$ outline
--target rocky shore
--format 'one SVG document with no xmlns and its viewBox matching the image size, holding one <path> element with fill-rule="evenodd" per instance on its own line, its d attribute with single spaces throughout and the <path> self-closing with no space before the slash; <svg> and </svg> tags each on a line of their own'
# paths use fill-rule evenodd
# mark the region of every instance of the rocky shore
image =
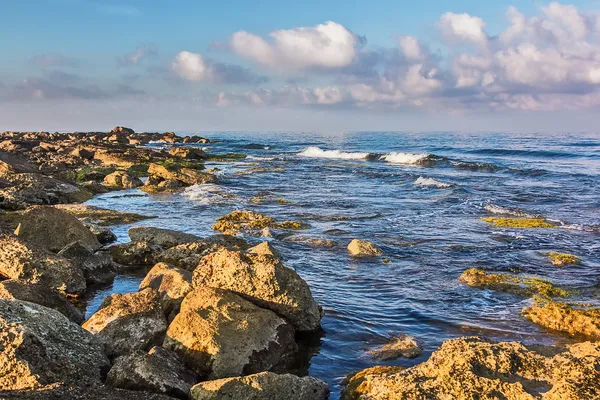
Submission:
<svg viewBox="0 0 600 400">
<path fill-rule="evenodd" d="M 274 232 L 303 230 L 306 226 L 302 221 L 283 221 L 251 211 L 237 211 L 216 219 L 212 236 L 202 237 L 166 229 L 138 226 L 128 229 L 130 242 L 117 244 L 110 225 L 141 223 L 152 216 L 116 211 L 80 204 L 100 193 L 136 188 L 152 194 L 174 193 L 192 185 L 218 182 L 218 176 L 204 168 L 205 160 L 240 159 L 243 154 L 209 155 L 199 146 L 211 140 L 195 136 L 180 137 L 172 133 L 139 133 L 119 126 L 109 132 L 74 133 L 6 132 L 0 134 L 0 368 L 0 398 L 29 399 L 196 399 L 317 400 L 329 398 L 329 388 L 318 377 L 300 376 L 296 367 L 303 356 L 303 338 L 321 335 L 322 308 L 314 299 L 309 286 L 297 272 L 285 265 L 276 248 L 259 237 L 272 237 Z M 349 400 L 449 399 L 600 399 L 600 310 L 568 302 L 569 291 L 542 280 L 487 273 L 475 268 L 465 271 L 458 281 L 474 288 L 508 292 L 532 298 L 532 304 L 523 309 L 523 316 L 532 322 L 572 337 L 575 342 L 564 346 L 529 346 L 516 342 L 494 342 L 480 337 L 465 337 L 446 341 L 428 360 L 410 368 L 385 366 L 390 359 L 419 357 L 424 348 L 418 339 L 402 334 L 370 352 L 377 366 L 347 376 L 342 397 Z M 147 272 L 137 292 L 108 295 L 95 313 L 84 321 L 85 294 L 96 286 L 110 284 L 117 274 L 142 268 Z M 369 241 L 354 239 L 346 249 L 357 261 L 384 257 L 384 251 Z M 258 238 L 251 242 L 236 236 L 242 232 Z M 561 257 L 560 267 L 578 261 Z M 167 149 L 150 147 L 150 143 L 167 144 Z M 337 246 L 336 242 L 312 245 Z M 530 223 L 526 228 L 546 227 Z"/>
</svg>

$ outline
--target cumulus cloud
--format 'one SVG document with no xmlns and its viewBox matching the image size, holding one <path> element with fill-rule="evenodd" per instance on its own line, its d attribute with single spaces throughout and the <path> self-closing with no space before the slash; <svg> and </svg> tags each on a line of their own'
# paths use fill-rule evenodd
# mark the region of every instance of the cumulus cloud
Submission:
<svg viewBox="0 0 600 400">
<path fill-rule="evenodd" d="M 361 39 L 342 25 L 332 21 L 329 21 L 314 27 L 300 27 L 291 29 L 275 31 L 269 34 L 269 40 L 245 31 L 239 31 L 233 34 L 230 40 L 231 49 L 237 54 L 258 64 L 277 70 L 315 68 L 340 68 L 350 65 L 355 57 L 357 49 L 361 43 Z"/>
<path fill-rule="evenodd" d="M 139 46 L 133 51 L 127 54 L 120 56 L 116 58 L 117 64 L 118 66 L 123 67 L 139 65 L 144 60 L 148 58 L 158 56 L 158 50 L 155 46 L 151 45 L 145 45 L 143 46 Z"/>
<path fill-rule="evenodd" d="M 190 81 L 203 81 L 211 83 L 241 83 L 254 84 L 266 82 L 266 78 L 257 75 L 247 69 L 234 65 L 216 62 L 199 54 L 186 51 L 182 51 L 176 55 L 171 65 L 172 70 L 182 79 Z"/>
<path fill-rule="evenodd" d="M 485 29 L 486 24 L 481 18 L 472 16 L 466 13 L 458 14 L 449 12 L 442 15 L 439 22 L 440 28 L 444 37 L 453 43 L 458 42 L 471 42 L 483 46 L 487 45 L 488 39 Z"/>
</svg>

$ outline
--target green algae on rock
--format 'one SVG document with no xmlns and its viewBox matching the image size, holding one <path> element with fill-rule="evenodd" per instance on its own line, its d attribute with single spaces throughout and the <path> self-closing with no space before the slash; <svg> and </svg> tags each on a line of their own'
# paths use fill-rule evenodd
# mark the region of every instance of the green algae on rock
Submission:
<svg viewBox="0 0 600 400">
<path fill-rule="evenodd" d="M 549 281 L 540 278 L 532 277 L 521 277 L 508 274 L 498 274 L 490 273 L 478 268 L 472 268 L 463 272 L 458 279 L 471 287 L 507 292 L 523 296 L 539 295 L 546 297 L 565 297 L 570 294 L 567 290 L 557 287 Z"/>
<path fill-rule="evenodd" d="M 498 227 L 509 228 L 534 229 L 532 228 L 557 228 L 557 225 L 552 224 L 542 218 L 518 218 L 496 217 L 487 217 L 482 219 L 482 220 Z"/>
<path fill-rule="evenodd" d="M 236 210 L 229 214 L 217 218 L 216 223 L 211 229 L 222 232 L 228 235 L 236 235 L 243 231 L 248 232 L 259 231 L 265 228 L 273 228 L 293 230 L 300 230 L 308 227 L 305 223 L 298 221 L 288 221 L 278 222 L 273 218 L 257 212 L 250 211 Z"/>
<path fill-rule="evenodd" d="M 600 308 L 591 308 L 584 305 L 570 304 L 537 298 L 534 304 L 522 310 L 522 315 L 534 323 L 549 329 L 566 333 L 573 336 L 585 336 L 597 339 L 600 339 Z"/>
<path fill-rule="evenodd" d="M 548 252 L 547 256 L 552 264 L 559 267 L 562 267 L 566 265 L 575 265 L 580 263 L 581 259 L 577 256 L 570 254 L 554 252 Z"/>
</svg>

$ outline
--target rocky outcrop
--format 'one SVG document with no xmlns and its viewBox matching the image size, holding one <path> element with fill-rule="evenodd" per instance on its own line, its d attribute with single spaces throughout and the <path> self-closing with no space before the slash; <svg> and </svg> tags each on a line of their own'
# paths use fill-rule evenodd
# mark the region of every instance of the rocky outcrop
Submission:
<svg viewBox="0 0 600 400">
<path fill-rule="evenodd" d="M 196 184 L 211 183 L 216 183 L 218 180 L 216 176 L 212 174 L 199 171 L 204 168 L 200 165 L 196 165 L 195 168 L 191 168 L 175 164 L 169 165 L 160 165 L 155 163 L 151 163 L 148 169 L 148 179 L 141 189 L 150 193 L 159 192 L 169 192 L 176 191 L 182 188 Z"/>
<path fill-rule="evenodd" d="M 470 268 L 462 273 L 458 280 L 463 282 L 471 287 L 507 292 L 523 296 L 539 295 L 545 297 L 565 297 L 569 295 L 568 291 L 556 286 L 552 282 L 536 277 L 526 277 L 518 276 L 502 273 L 489 273 L 478 268 Z"/>
<path fill-rule="evenodd" d="M 117 240 L 117 236 L 107 227 L 101 226 L 83 219 L 82 222 L 96 237 L 98 241 L 102 244 L 106 244 L 111 243 Z"/>
<path fill-rule="evenodd" d="M 156 218 L 153 216 L 148 216 L 135 213 L 125 212 L 107 209 L 88 205 L 76 204 L 65 204 L 63 205 L 56 205 L 55 207 L 71 214 L 81 220 L 85 219 L 90 222 L 102 226 L 107 226 L 119 224 L 125 224 L 137 222 L 146 219 Z"/>
<path fill-rule="evenodd" d="M 131 135 L 135 133 L 135 132 L 133 129 L 125 127 L 119 126 L 115 126 L 110 132 L 109 130 L 109 134 L 126 135 Z"/>
<path fill-rule="evenodd" d="M 48 287 L 40 283 L 28 283 L 21 281 L 11 279 L 0 282 L 0 298 L 7 299 L 14 299 L 34 303 L 56 310 L 64 315 L 76 324 L 81 324 L 84 319 L 83 313 L 76 307 L 62 294 L 56 290 Z"/>
<path fill-rule="evenodd" d="M 377 246 L 370 242 L 357 239 L 353 239 L 347 247 L 350 255 L 356 257 L 374 257 L 382 255 L 381 250 Z"/>
<path fill-rule="evenodd" d="M 261 307 L 270 309 L 290 322 L 300 331 L 314 331 L 320 327 L 321 312 L 318 305 L 314 299 L 306 282 L 293 270 L 284 266 L 278 259 L 272 256 L 239 252 L 222 249 L 203 258 L 193 274 L 193 283 L 195 287 L 206 286 L 230 290 L 235 292 Z"/>
<path fill-rule="evenodd" d="M 269 216 L 252 211 L 237 210 L 225 215 L 217 218 L 216 222 L 212 229 L 223 233 L 227 235 L 236 235 L 242 232 L 260 235 L 265 228 L 286 229 L 295 230 L 306 229 L 307 225 L 298 221 L 287 221 L 279 222 Z"/>
<path fill-rule="evenodd" d="M 199 237 L 194 235 L 168 229 L 140 226 L 129 228 L 128 232 L 129 236 L 133 242 L 146 242 L 153 245 L 161 246 L 167 248 L 175 246 L 184 243 L 193 242 L 199 240 Z"/>
<path fill-rule="evenodd" d="M 265 241 L 247 250 L 247 252 L 252 254 L 259 255 L 269 256 L 277 258 L 280 258 L 280 254 L 269 242 Z"/>
<path fill-rule="evenodd" d="M 99 384 L 102 372 L 107 370 L 110 364 L 104 353 L 102 343 L 93 336 L 71 321 L 60 312 L 29 302 L 11 299 L 0 299 L 0 364 L 2 368 L 0 376 L 0 390 L 32 389 L 57 382 L 63 382 L 77 384 Z"/>
<path fill-rule="evenodd" d="M 139 187 L 143 185 L 143 182 L 136 176 L 129 173 L 125 171 L 116 171 L 104 177 L 104 184 L 111 187 L 125 188 L 126 189 Z"/>
<path fill-rule="evenodd" d="M 188 366 L 194 370 L 199 376 L 213 379 L 254 373 L 268 370 L 287 356 L 296 351 L 293 328 L 271 311 L 258 307 L 230 291 L 205 287 L 201 287 L 189 293 L 182 303 L 180 312 L 169 326 L 163 346 L 180 355 Z"/>
<path fill-rule="evenodd" d="M 147 353 L 139 350 L 127 355 L 117 358 L 107 376 L 106 384 L 113 387 L 125 389 L 138 390 L 169 395 L 187 400 L 190 389 L 198 380 L 195 374 L 184 366 L 181 360 L 173 353 L 161 347 L 154 347 Z"/>
<path fill-rule="evenodd" d="M 423 350 L 421 345 L 414 337 L 406 335 L 401 335 L 395 338 L 394 338 L 387 343 L 368 352 L 375 360 L 386 361 L 396 359 L 400 357 L 409 358 L 416 358 L 421 354 Z"/>
<path fill-rule="evenodd" d="M 86 282 L 82 271 L 74 265 L 70 261 L 24 241 L 16 236 L 4 234 L 0 236 L 0 275 L 11 279 L 20 280 L 29 283 L 39 283 L 67 294 L 80 294 L 86 289 Z"/>
<path fill-rule="evenodd" d="M 78 242 L 73 242 L 62 249 L 58 254 L 59 255 L 69 260 L 83 272 L 86 281 L 88 285 L 109 283 L 113 281 L 116 274 L 116 267 L 109 253 L 104 251 L 94 253 L 82 245 Z"/>
<path fill-rule="evenodd" d="M 115 262 L 122 265 L 135 267 L 153 265 L 158 261 L 157 256 L 163 252 L 164 248 L 156 245 L 152 245 L 147 242 L 129 242 L 131 243 L 118 244 L 110 246 L 108 249 L 112 257 Z"/>
<path fill-rule="evenodd" d="M 125 294 L 114 294 L 105 298 L 97 312 L 90 317 L 81 327 L 97 335 L 105 344 L 107 354 L 111 357 L 127 354 L 135 350 L 144 350 L 161 341 L 167 327 L 165 318 L 157 292 L 149 288 L 140 292 Z"/>
<path fill-rule="evenodd" d="M 185 297 L 192 289 L 192 272 L 163 263 L 158 263 L 150 270 L 144 279 L 140 284 L 139 289 L 142 290 L 149 288 L 156 290 L 160 298 L 162 307 L 169 321 L 171 321 L 179 311 L 181 303 Z"/>
<path fill-rule="evenodd" d="M 600 391 L 600 343 L 582 343 L 570 345 L 564 348 L 538 346 L 529 348 L 518 342 L 497 342 L 475 337 L 447 340 L 426 362 L 402 371 L 386 370 L 382 371 L 372 370 L 347 379 L 348 386 L 341 397 L 346 400 L 474 399 L 489 399 L 532 400 L 537 399 L 568 400 L 597 398 Z"/>
<path fill-rule="evenodd" d="M 300 377 L 289 374 L 280 375 L 269 372 L 263 372 L 257 374 L 241 377 L 228 378 L 198 383 L 191 389 L 190 400 L 315 400 L 326 400 L 330 394 L 326 383 L 312 377 Z"/>
<path fill-rule="evenodd" d="M 585 305 L 582 305 L 576 308 L 568 304 L 545 299 L 537 299 L 534 304 L 522 310 L 522 315 L 533 322 L 543 327 L 568 334 L 574 336 L 586 336 L 600 341 L 600 308 L 591 308 Z"/>
<path fill-rule="evenodd" d="M 101 245 L 94 234 L 79 221 L 78 219 L 66 212 L 51 206 L 37 206 L 29 208 L 25 211 L 15 232 L 16 235 L 28 241 L 48 250 L 55 252 L 59 251 L 67 245 L 74 242 L 78 242 L 83 246 L 93 251 L 99 249 Z"/>
<path fill-rule="evenodd" d="M 163 262 L 192 271 L 196 268 L 200 261 L 204 256 L 224 248 L 231 250 L 244 250 L 249 248 L 248 243 L 244 240 L 235 236 L 221 235 L 215 235 L 210 237 L 198 240 L 194 242 L 186 243 L 172 247 L 160 253 L 157 258 L 159 262 Z"/>
<path fill-rule="evenodd" d="M 202 160 L 207 158 L 206 154 L 202 149 L 195 147 L 175 147 L 169 150 L 169 154 L 173 156 L 179 157 L 190 160 Z"/>
</svg>

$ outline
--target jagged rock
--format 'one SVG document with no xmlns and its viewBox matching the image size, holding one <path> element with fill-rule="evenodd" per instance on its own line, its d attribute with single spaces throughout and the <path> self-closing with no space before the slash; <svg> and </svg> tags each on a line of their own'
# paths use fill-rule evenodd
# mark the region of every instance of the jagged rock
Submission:
<svg viewBox="0 0 600 400">
<path fill-rule="evenodd" d="M 169 396 L 153 393 L 112 388 L 108 386 L 100 385 L 85 387 L 79 387 L 74 385 L 54 384 L 33 390 L 27 390 L 11 391 L 9 395 L 11 400 L 173 400 L 174 398 Z M 2 395 L 0 392 L 0 398 L 4 398 Z"/>
<path fill-rule="evenodd" d="M 0 365 L 2 366 L 0 380 L 0 390 L 8 390 L 31 389 L 57 382 L 80 384 L 89 384 L 100 383 L 102 372 L 108 370 L 109 362 L 104 353 L 102 344 L 97 339 L 59 312 L 30 302 L 11 299 L 0 299 Z"/>
<path fill-rule="evenodd" d="M 156 218 L 153 216 L 148 216 L 134 213 L 112 210 L 88 205 L 78 204 L 65 204 L 63 205 L 56 205 L 55 207 L 74 215 L 76 217 L 80 219 L 85 219 L 90 222 L 102 226 L 106 226 L 118 224 L 125 224 L 137 222 L 146 219 Z"/>
<path fill-rule="evenodd" d="M 142 190 L 151 192 L 170 191 L 196 184 L 211 183 L 216 183 L 218 180 L 216 176 L 212 174 L 199 171 L 199 165 L 196 169 L 172 165 L 161 165 L 154 163 L 150 163 L 148 170 L 149 177 L 142 189 Z"/>
<path fill-rule="evenodd" d="M 250 248 L 245 240 L 234 236 L 220 235 L 215 235 L 194 242 L 186 243 L 171 247 L 158 255 L 158 261 L 167 263 L 191 271 L 195 269 L 203 257 L 222 248 L 226 248 L 232 250 L 244 250 Z"/>
<path fill-rule="evenodd" d="M 320 327 L 321 312 L 318 305 L 314 299 L 306 282 L 293 270 L 284 266 L 277 258 L 271 256 L 239 252 L 222 249 L 204 257 L 194 271 L 193 278 L 194 287 L 207 286 L 234 291 L 257 305 L 271 310 L 286 319 L 301 331 L 314 331 Z"/>
<path fill-rule="evenodd" d="M 77 147 L 79 148 L 74 149 L 71 153 L 73 156 L 89 160 L 93 159 L 94 155 L 95 152 L 88 149 L 81 147 Z"/>
<path fill-rule="evenodd" d="M 96 237 L 101 244 L 106 244 L 111 243 L 117 240 L 117 236 L 108 228 L 103 226 L 98 225 L 89 221 L 90 220 L 83 219 L 82 222 Z"/>
<path fill-rule="evenodd" d="M 278 222 L 273 218 L 257 212 L 241 210 L 236 210 L 228 214 L 217 218 L 216 222 L 212 229 L 223 233 L 227 235 L 236 235 L 242 232 L 260 234 L 266 228 L 288 229 L 293 230 L 306 229 L 307 225 L 299 221 L 288 221 Z"/>
<path fill-rule="evenodd" d="M 133 242 L 145 242 L 167 248 L 184 243 L 193 242 L 199 240 L 200 238 L 194 235 L 172 230 L 152 227 L 137 226 L 129 229 L 128 234 Z"/>
<path fill-rule="evenodd" d="M 313 377 L 300 377 L 289 374 L 280 375 L 269 372 L 264 372 L 242 377 L 228 378 L 203 382 L 196 385 L 191 389 L 190 400 L 326 400 L 329 396 L 329 390 L 327 384 Z"/>
<path fill-rule="evenodd" d="M 116 269 L 112 259 L 109 253 L 102 251 L 93 253 L 78 242 L 74 242 L 62 248 L 58 255 L 70 260 L 76 266 L 82 270 L 88 284 L 100 284 L 112 282 L 116 274 Z"/>
<path fill-rule="evenodd" d="M 118 388 L 144 391 L 165 394 L 187 400 L 189 391 L 198 380 L 196 375 L 185 367 L 180 359 L 173 353 L 161 347 L 154 347 L 147 353 L 138 350 L 130 354 L 117 358 L 106 379 L 106 385 Z"/>
<path fill-rule="evenodd" d="M 114 187 L 125 188 L 135 188 L 143 185 L 143 182 L 136 176 L 124 171 L 116 171 L 104 177 L 104 184 L 108 186 Z"/>
<path fill-rule="evenodd" d="M 163 346 L 180 355 L 188 366 L 194 370 L 199 376 L 213 379 L 253 373 L 268 370 L 297 349 L 294 339 L 294 328 L 271 311 L 256 306 L 230 291 L 205 287 L 201 287 L 189 293 L 182 303 L 180 312 L 169 326 Z"/>
<path fill-rule="evenodd" d="M 101 245 L 94 234 L 87 228 L 75 217 L 66 212 L 51 206 L 34 206 L 26 210 L 21 217 L 19 225 L 15 231 L 16 235 L 28 241 L 48 250 L 55 252 L 59 251 L 67 245 L 76 241 L 85 247 L 93 251 L 99 249 Z"/>
<path fill-rule="evenodd" d="M 181 303 L 185 297 L 192 289 L 192 272 L 163 263 L 158 263 L 150 270 L 139 286 L 139 291 L 149 287 L 157 291 L 160 298 L 163 309 L 169 321 L 171 321 L 179 311 Z"/>
<path fill-rule="evenodd" d="M 125 127 L 120 126 L 116 126 L 108 133 L 111 134 L 123 134 L 128 135 L 135 134 L 135 132 L 133 129 Z"/>
<path fill-rule="evenodd" d="M 26 242 L 16 236 L 4 234 L 0 236 L 0 274 L 7 278 L 19 280 L 30 283 L 40 283 L 68 294 L 81 294 L 86 288 L 86 282 L 82 271 L 66 259 L 53 254 L 32 244 Z"/>
<path fill-rule="evenodd" d="M 129 243 L 112 245 L 108 249 L 114 261 L 122 265 L 129 266 L 135 266 L 133 267 L 148 265 L 154 265 L 157 261 L 157 256 L 164 251 L 164 247 L 149 244 L 148 242 L 131 242 Z"/>
<path fill-rule="evenodd" d="M 382 254 L 380 249 L 372 243 L 370 242 L 357 239 L 353 239 L 348 246 L 348 250 L 351 256 L 360 257 L 379 256 Z"/>
<path fill-rule="evenodd" d="M 280 254 L 279 253 L 269 242 L 265 241 L 247 250 L 248 253 L 259 255 L 264 255 L 271 256 L 276 258 L 280 258 Z"/>
<path fill-rule="evenodd" d="M 598 340 L 600 339 L 600 308 L 580 307 L 576 308 L 568 304 L 545 299 L 537 299 L 534 304 L 522 310 L 522 314 L 534 323 L 553 330 L 563 332 L 575 336 L 586 336 Z"/>
<path fill-rule="evenodd" d="M 202 149 L 193 147 L 173 147 L 169 152 L 170 155 L 186 159 L 197 160 L 201 160 L 206 158 L 206 154 Z"/>
<path fill-rule="evenodd" d="M 529 348 L 518 342 L 497 342 L 475 337 L 465 337 L 446 341 L 427 361 L 402 371 L 369 371 L 347 379 L 348 385 L 341 396 L 345 400 L 362 400 L 485 399 L 532 400 L 537 399 L 568 400 L 597 398 L 600 393 L 600 343 L 580 343 L 562 347 L 534 346 Z"/>
<path fill-rule="evenodd" d="M 97 312 L 90 317 L 81 327 L 99 336 L 105 344 L 107 354 L 111 357 L 127 354 L 135 350 L 143 350 L 160 342 L 166 330 L 167 325 L 158 294 L 155 290 L 149 288 L 136 293 L 120 294 L 114 294 L 105 298 Z"/>
<path fill-rule="evenodd" d="M 387 361 L 396 359 L 400 357 L 411 358 L 417 358 L 423 351 L 421 344 L 413 337 L 406 335 L 400 335 L 387 343 L 379 347 L 368 352 L 376 360 Z"/>
<path fill-rule="evenodd" d="M 38 304 L 58 311 L 77 324 L 81 324 L 84 319 L 82 312 L 70 302 L 69 302 L 65 296 L 56 290 L 39 283 L 28 283 L 21 281 L 11 279 L 0 282 L 0 298 L 9 299 L 14 299 Z"/>
</svg>

